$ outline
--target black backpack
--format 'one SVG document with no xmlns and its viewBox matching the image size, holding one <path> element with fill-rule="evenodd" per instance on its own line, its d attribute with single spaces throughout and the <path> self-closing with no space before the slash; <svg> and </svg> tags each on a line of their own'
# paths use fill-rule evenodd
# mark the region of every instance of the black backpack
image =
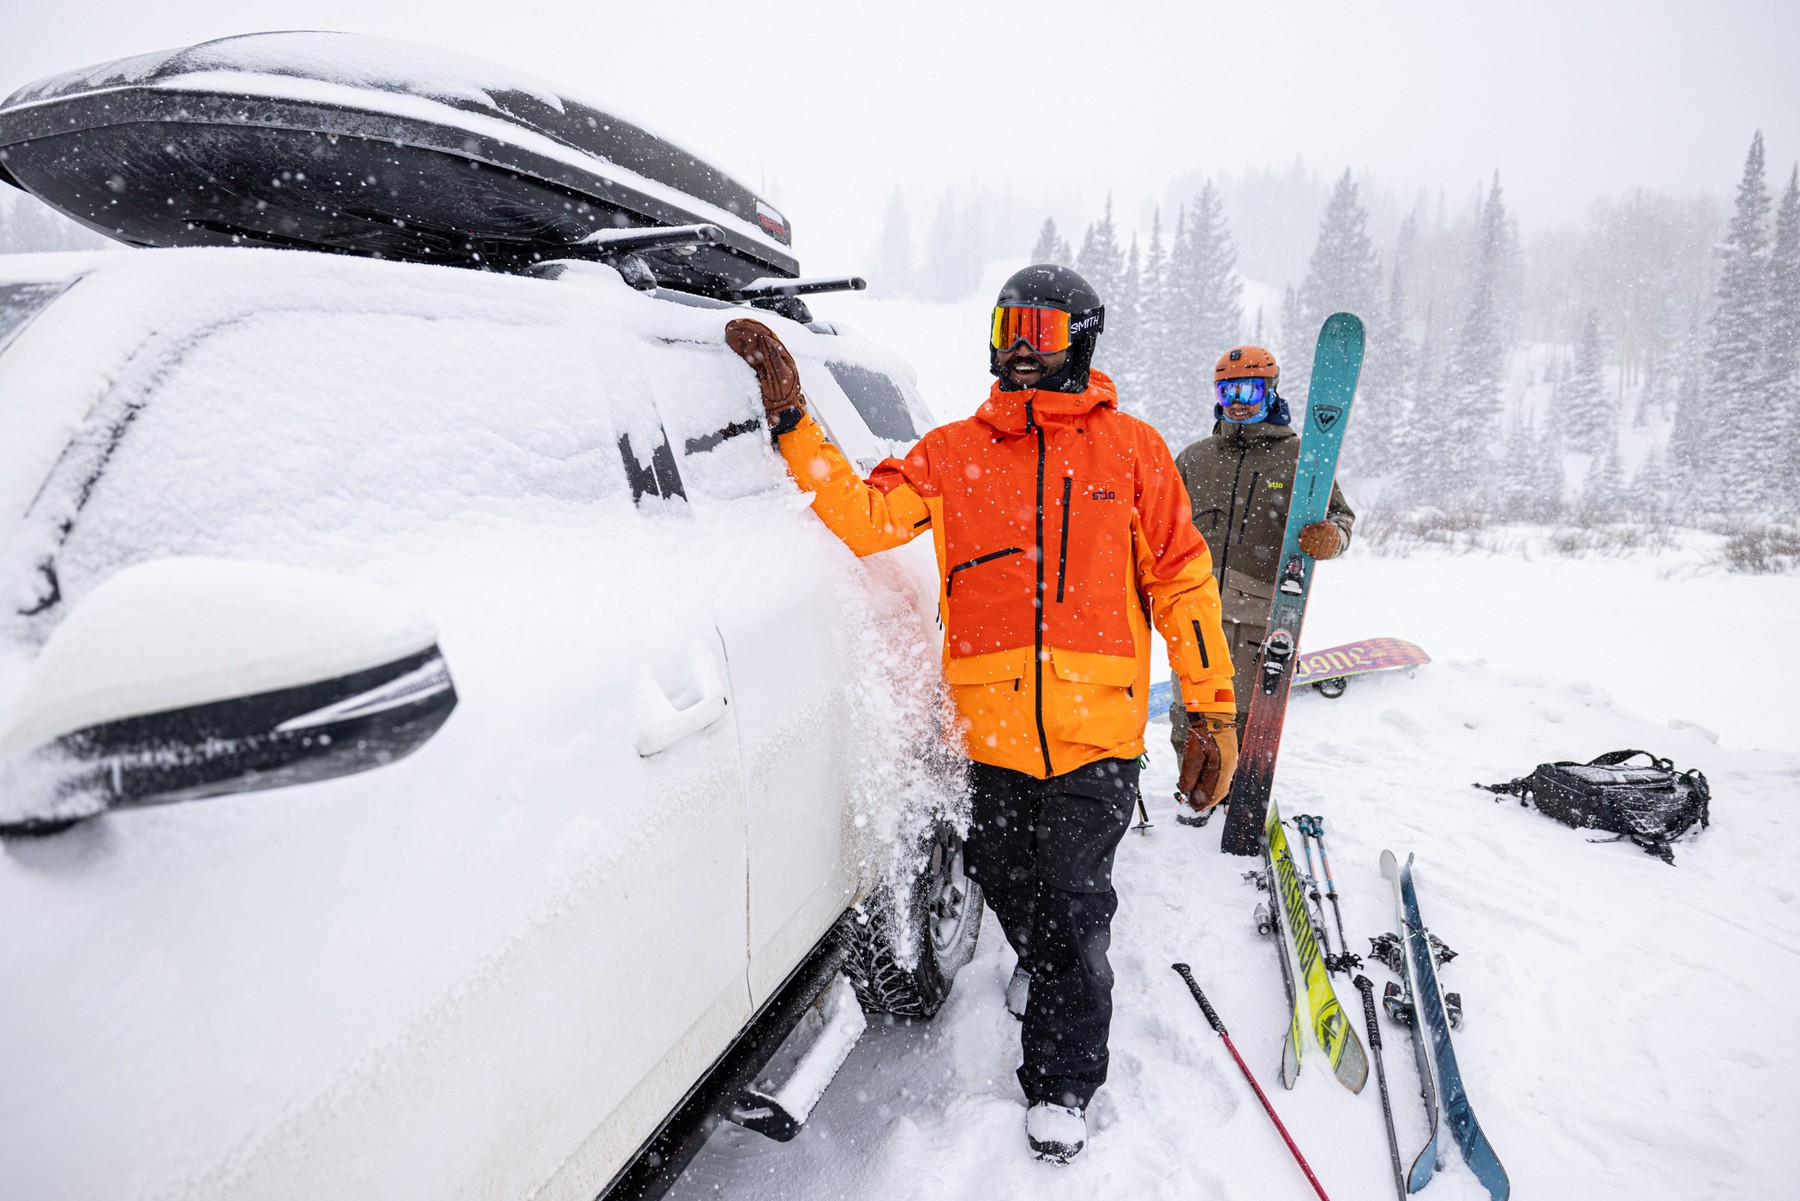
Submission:
<svg viewBox="0 0 1800 1201">
<path fill-rule="evenodd" d="M 1709 825 L 1710 790 L 1705 777 L 1697 768 L 1678 773 L 1672 762 L 1641 750 L 1623 750 L 1605 753 L 1584 764 L 1569 761 L 1541 764 L 1530 774 L 1505 784 L 1475 785 L 1495 793 L 1517 795 L 1522 805 L 1530 805 L 1570 827 L 1611 831 L 1621 839 L 1627 839 L 1669 863 L 1675 862 L 1671 844 L 1689 832 L 1696 822 L 1703 828 Z M 1649 760 L 1648 765 L 1627 765 L 1637 755 Z"/>
</svg>

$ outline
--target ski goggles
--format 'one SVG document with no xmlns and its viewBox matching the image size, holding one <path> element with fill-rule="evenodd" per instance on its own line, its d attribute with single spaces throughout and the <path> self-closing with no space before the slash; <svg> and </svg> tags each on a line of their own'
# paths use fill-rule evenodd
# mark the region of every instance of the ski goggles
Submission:
<svg viewBox="0 0 1800 1201">
<path fill-rule="evenodd" d="M 1003 306 L 993 310 L 991 345 L 994 350 L 1008 350 L 1022 340 L 1034 351 L 1049 354 L 1067 350 L 1072 342 L 1070 314 L 1060 310 L 1044 308 Z"/>
<path fill-rule="evenodd" d="M 1215 386 L 1220 403 L 1226 406 L 1235 405 L 1260 405 L 1268 398 L 1267 379 L 1260 377 L 1251 377 L 1217 381 Z"/>
<path fill-rule="evenodd" d="M 995 351 L 1006 351 L 1022 340 L 1035 352 L 1050 354 L 1068 350 L 1077 337 L 1103 332 L 1104 309 L 1100 306 L 1075 315 L 1058 309 L 1021 306 L 1001 306 L 994 309 L 990 343 Z"/>
</svg>

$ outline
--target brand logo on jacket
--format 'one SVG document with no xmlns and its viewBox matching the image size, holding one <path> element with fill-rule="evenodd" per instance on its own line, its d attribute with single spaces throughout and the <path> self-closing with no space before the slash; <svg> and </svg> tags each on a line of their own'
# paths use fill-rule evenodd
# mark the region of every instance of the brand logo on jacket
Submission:
<svg viewBox="0 0 1800 1201">
<path fill-rule="evenodd" d="M 1112 500 L 1116 499 L 1116 494 L 1113 490 L 1102 487 L 1097 487 L 1089 493 L 1090 498 L 1094 500 Z"/>
<path fill-rule="evenodd" d="M 1322 431 L 1328 431 L 1334 427 L 1340 419 L 1343 411 L 1341 407 L 1329 405 L 1318 405 L 1312 407 L 1312 413 L 1315 424 Z"/>
</svg>

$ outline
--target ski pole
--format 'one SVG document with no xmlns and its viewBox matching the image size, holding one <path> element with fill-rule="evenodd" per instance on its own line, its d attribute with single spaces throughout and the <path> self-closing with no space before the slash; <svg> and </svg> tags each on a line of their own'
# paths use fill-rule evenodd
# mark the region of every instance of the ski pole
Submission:
<svg viewBox="0 0 1800 1201">
<path fill-rule="evenodd" d="M 1316 936 L 1323 949 L 1328 970 L 1334 970 L 1338 960 L 1331 950 L 1327 931 L 1323 900 L 1318 889 L 1318 879 L 1322 872 L 1315 869 L 1313 839 L 1317 828 L 1314 824 L 1318 819 L 1301 813 L 1293 819 L 1300 837 L 1310 896 L 1316 914 L 1315 927 Z"/>
<path fill-rule="evenodd" d="M 1250 1085 L 1321 1201 L 1330 1201 L 1317 1178 L 1234 1045 L 1222 1022 L 1206 998 L 1187 964 L 1177 963 L 1171 966 L 1183 978 L 1213 1029 L 1220 1037 Z"/>
<path fill-rule="evenodd" d="M 1361 957 L 1350 953 L 1344 929 L 1338 895 L 1332 876 L 1323 828 L 1323 817 L 1315 815 L 1312 819 L 1314 835 L 1318 842 L 1319 853 L 1326 882 L 1327 896 L 1331 903 L 1337 926 L 1342 953 L 1339 961 L 1344 972 L 1362 967 Z"/>
<path fill-rule="evenodd" d="M 1361 993 L 1371 1055 L 1375 1063 L 1397 1193 L 1399 1201 L 1407 1201 L 1407 1186 L 1398 1148 L 1394 1118 L 1386 1080 L 1381 1048 L 1382 1044 L 1373 992 L 1374 985 L 1366 976 L 1359 973 L 1352 982 Z"/>
</svg>

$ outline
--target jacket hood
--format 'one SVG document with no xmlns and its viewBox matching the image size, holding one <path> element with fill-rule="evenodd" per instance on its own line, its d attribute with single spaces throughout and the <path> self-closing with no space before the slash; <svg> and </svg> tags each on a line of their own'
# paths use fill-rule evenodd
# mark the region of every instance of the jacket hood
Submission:
<svg viewBox="0 0 1800 1201">
<path fill-rule="evenodd" d="M 1099 370 L 1090 370 L 1088 387 L 1077 394 L 1043 389 L 1004 390 L 998 380 L 991 386 L 989 396 L 974 416 L 1003 434 L 1021 435 L 1030 431 L 1029 417 L 1079 417 L 1099 408 L 1117 408 L 1116 390 L 1111 378 Z"/>
</svg>

